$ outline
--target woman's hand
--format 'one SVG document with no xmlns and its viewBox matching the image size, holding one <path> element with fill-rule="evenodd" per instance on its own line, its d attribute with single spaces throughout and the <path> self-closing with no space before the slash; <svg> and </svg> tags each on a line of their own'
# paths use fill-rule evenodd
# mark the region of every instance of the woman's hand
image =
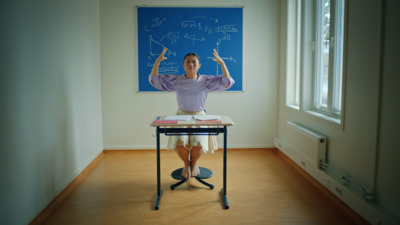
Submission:
<svg viewBox="0 0 400 225">
<path fill-rule="evenodd" d="M 165 54 L 168 49 L 166 48 L 164 48 L 162 52 L 158 58 L 156 60 L 153 66 L 151 73 L 151 77 L 154 77 L 158 75 L 158 69 L 161 62 L 167 59 L 164 55 L 165 55 Z"/>
<path fill-rule="evenodd" d="M 225 63 L 224 62 L 220 56 L 219 56 L 217 51 L 215 50 L 217 49 L 213 49 L 213 51 L 214 59 L 211 59 L 221 65 L 221 64 Z"/>
<path fill-rule="evenodd" d="M 213 53 L 214 57 L 213 61 L 217 62 L 221 67 L 222 71 L 224 77 L 228 79 L 230 78 L 230 74 L 224 62 L 215 49 L 213 49 Z"/>
<path fill-rule="evenodd" d="M 156 63 L 159 63 L 167 59 L 164 55 L 165 55 L 165 54 L 168 49 L 164 47 L 162 52 L 158 58 L 156 59 Z"/>
</svg>

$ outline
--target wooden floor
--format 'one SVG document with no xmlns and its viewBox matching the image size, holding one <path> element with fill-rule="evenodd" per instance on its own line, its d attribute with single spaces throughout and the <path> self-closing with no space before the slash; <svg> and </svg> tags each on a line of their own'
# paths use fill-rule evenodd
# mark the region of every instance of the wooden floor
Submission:
<svg viewBox="0 0 400 225">
<path fill-rule="evenodd" d="M 106 151 L 95 160 L 90 167 L 86 170 L 30 224 L 78 225 L 105 224 L 109 225 L 128 224 L 242 224 L 326 225 L 367 224 L 363 219 L 312 182 L 281 153 L 275 149 L 228 150 L 227 192 L 230 205 L 230 209 L 224 210 L 220 192 L 222 185 L 222 151 L 218 151 L 212 155 L 203 155 L 199 162 L 201 166 L 209 168 L 214 172 L 213 177 L 207 180 L 216 186 L 212 191 L 193 179 L 174 190 L 170 190 L 169 186 L 176 181 L 171 178 L 170 173 L 175 169 L 183 166 L 176 153 L 161 151 L 161 183 L 163 194 L 159 210 L 155 212 L 154 207 L 156 196 L 156 151 Z"/>
</svg>

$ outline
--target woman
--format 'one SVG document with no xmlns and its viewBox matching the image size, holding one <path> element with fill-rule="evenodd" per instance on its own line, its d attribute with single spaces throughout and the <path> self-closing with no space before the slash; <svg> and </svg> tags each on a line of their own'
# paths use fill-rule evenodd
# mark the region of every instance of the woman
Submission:
<svg viewBox="0 0 400 225">
<path fill-rule="evenodd" d="M 199 56 L 195 53 L 189 53 L 184 58 L 183 67 L 186 73 L 185 75 L 162 75 L 157 72 L 161 62 L 168 59 L 164 55 L 168 48 L 164 48 L 162 52 L 155 62 L 148 80 L 152 86 L 160 90 L 169 91 L 175 91 L 178 104 L 178 115 L 205 115 L 204 108 L 208 92 L 221 91 L 225 90 L 231 87 L 234 83 L 224 62 L 214 48 L 213 52 L 214 58 L 213 60 L 219 64 L 222 70 L 223 75 L 216 76 L 210 75 L 200 75 L 198 72 L 201 66 Z M 170 136 L 168 146 L 168 150 L 176 150 L 179 156 L 184 161 L 184 168 L 182 172 L 182 176 L 188 179 L 199 175 L 200 171 L 197 162 L 201 155 L 202 150 L 205 153 L 209 152 L 213 153 L 217 146 L 216 140 L 215 136 L 199 135 L 189 136 L 184 135 L 180 136 Z M 189 155 L 191 159 L 190 162 Z"/>
</svg>

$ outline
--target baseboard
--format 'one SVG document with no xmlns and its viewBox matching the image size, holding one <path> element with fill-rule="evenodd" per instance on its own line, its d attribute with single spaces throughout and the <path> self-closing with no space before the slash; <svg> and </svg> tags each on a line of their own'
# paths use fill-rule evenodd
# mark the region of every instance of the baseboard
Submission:
<svg viewBox="0 0 400 225">
<path fill-rule="evenodd" d="M 294 147 L 280 139 L 279 137 L 274 137 L 274 146 L 279 150 L 280 154 L 286 157 L 288 162 L 307 178 L 312 183 L 318 187 L 340 207 L 345 208 L 347 207 L 359 215 L 362 218 L 359 218 L 352 216 L 356 221 L 360 221 L 360 219 L 364 219 L 369 223 L 375 225 L 397 225 L 399 224 L 393 216 L 377 205 L 366 201 L 347 187 L 340 183 L 335 179 L 331 177 L 317 167 L 316 163 L 311 160 L 300 151 Z"/>
</svg>

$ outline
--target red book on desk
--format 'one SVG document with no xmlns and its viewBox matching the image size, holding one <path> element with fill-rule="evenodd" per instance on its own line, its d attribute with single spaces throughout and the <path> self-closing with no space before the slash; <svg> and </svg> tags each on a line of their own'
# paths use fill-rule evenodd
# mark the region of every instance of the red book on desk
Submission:
<svg viewBox="0 0 400 225">
<path fill-rule="evenodd" d="M 153 124 L 177 124 L 178 122 L 179 121 L 171 120 L 155 120 L 154 119 Z"/>
<path fill-rule="evenodd" d="M 197 120 L 196 123 L 221 123 L 221 120 Z"/>
<path fill-rule="evenodd" d="M 193 116 L 196 121 L 196 123 L 221 123 L 221 119 L 220 116 L 216 115 L 195 115 Z"/>
</svg>

